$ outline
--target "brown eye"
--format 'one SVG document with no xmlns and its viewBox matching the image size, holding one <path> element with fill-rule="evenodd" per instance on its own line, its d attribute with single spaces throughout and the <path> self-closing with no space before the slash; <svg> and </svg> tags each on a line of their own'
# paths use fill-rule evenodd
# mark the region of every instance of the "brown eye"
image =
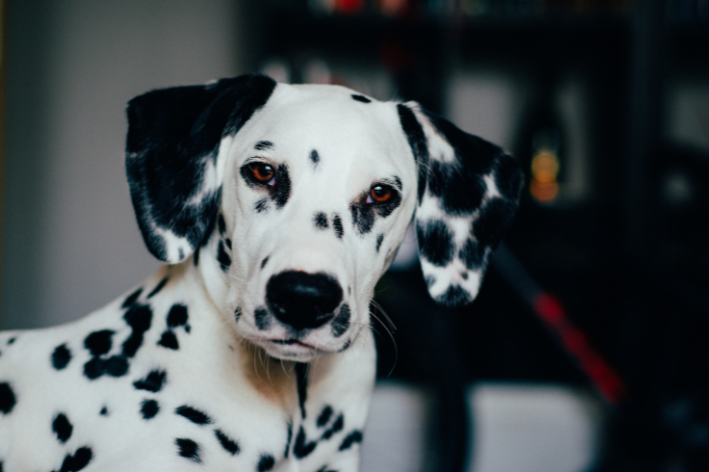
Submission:
<svg viewBox="0 0 709 472">
<path fill-rule="evenodd" d="M 373 203 L 385 203 L 392 199 L 393 193 L 392 189 L 390 187 L 382 185 L 377 185 L 372 187 L 369 193 L 369 197 Z"/>
<path fill-rule="evenodd" d="M 254 163 L 248 166 L 251 173 L 255 181 L 262 183 L 267 183 L 272 180 L 275 174 L 275 170 L 271 165 L 264 163 Z"/>
</svg>

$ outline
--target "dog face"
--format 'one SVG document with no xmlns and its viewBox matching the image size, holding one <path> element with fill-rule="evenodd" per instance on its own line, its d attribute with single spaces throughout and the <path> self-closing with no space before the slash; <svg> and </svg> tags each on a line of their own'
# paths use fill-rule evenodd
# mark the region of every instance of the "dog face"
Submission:
<svg viewBox="0 0 709 472">
<path fill-rule="evenodd" d="M 415 212 L 422 267 L 432 295 L 439 302 L 451 305 L 472 301 L 478 290 L 487 260 L 514 212 L 522 176 L 510 158 L 493 145 L 466 134 L 444 120 L 426 113 L 413 103 L 377 102 L 343 87 L 278 85 L 266 76 L 245 76 L 200 87 L 185 87 L 155 91 L 134 99 L 130 104 L 127 167 L 132 197 L 141 230 L 151 252 L 162 260 L 176 264 L 202 248 L 201 265 L 207 287 L 219 307 L 234 320 L 238 334 L 278 358 L 307 361 L 319 354 L 346 350 L 369 325 L 369 305 L 376 282 L 389 265 Z"/>
</svg>

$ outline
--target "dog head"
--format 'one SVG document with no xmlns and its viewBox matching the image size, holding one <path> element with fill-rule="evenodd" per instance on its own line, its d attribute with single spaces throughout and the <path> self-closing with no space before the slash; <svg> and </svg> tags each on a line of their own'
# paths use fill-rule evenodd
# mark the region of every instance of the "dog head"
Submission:
<svg viewBox="0 0 709 472">
<path fill-rule="evenodd" d="M 515 212 L 522 177 L 513 160 L 495 146 L 459 130 L 450 123 L 423 110 L 414 103 L 379 102 L 340 86 L 277 84 L 266 76 L 248 75 L 201 86 L 171 88 L 150 92 L 131 101 L 128 109 L 127 172 L 133 202 L 141 232 L 151 253 L 163 261 L 176 264 L 192 256 L 203 272 L 205 283 L 217 305 L 234 320 L 238 333 L 277 358 L 306 361 L 319 354 L 345 350 L 369 324 L 369 305 L 377 280 L 389 266 L 414 214 L 423 271 L 433 298 L 450 306 L 474 300 L 488 259 Z"/>
</svg>

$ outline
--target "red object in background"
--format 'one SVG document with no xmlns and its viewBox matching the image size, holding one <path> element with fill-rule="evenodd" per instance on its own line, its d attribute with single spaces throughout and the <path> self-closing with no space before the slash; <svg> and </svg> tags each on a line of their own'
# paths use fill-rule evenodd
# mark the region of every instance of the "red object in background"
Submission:
<svg viewBox="0 0 709 472">
<path fill-rule="evenodd" d="M 336 0 L 336 12 L 341 14 L 348 15 L 355 15 L 361 12 L 364 8 L 365 4 L 365 0 Z"/>
<path fill-rule="evenodd" d="M 577 328 L 569 321 L 561 304 L 554 296 L 541 292 L 534 297 L 532 303 L 533 309 L 548 326 L 560 336 L 563 346 L 579 363 L 581 368 L 590 378 L 596 387 L 607 401 L 612 404 L 618 404 L 624 393 L 624 386 L 622 381 L 615 372 L 595 350 L 590 346 L 584 333 Z"/>
</svg>

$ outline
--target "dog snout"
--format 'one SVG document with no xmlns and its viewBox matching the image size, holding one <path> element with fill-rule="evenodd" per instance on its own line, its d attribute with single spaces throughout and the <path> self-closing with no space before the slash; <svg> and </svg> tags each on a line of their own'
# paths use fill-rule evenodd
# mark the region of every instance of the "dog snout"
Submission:
<svg viewBox="0 0 709 472">
<path fill-rule="evenodd" d="M 341 302 L 343 293 L 339 283 L 333 277 L 322 273 L 310 274 L 298 271 L 285 271 L 271 277 L 266 288 L 266 297 L 268 305 L 275 317 L 283 323 L 297 330 L 312 329 L 320 327 L 330 321 L 334 316 L 334 311 Z"/>
</svg>

